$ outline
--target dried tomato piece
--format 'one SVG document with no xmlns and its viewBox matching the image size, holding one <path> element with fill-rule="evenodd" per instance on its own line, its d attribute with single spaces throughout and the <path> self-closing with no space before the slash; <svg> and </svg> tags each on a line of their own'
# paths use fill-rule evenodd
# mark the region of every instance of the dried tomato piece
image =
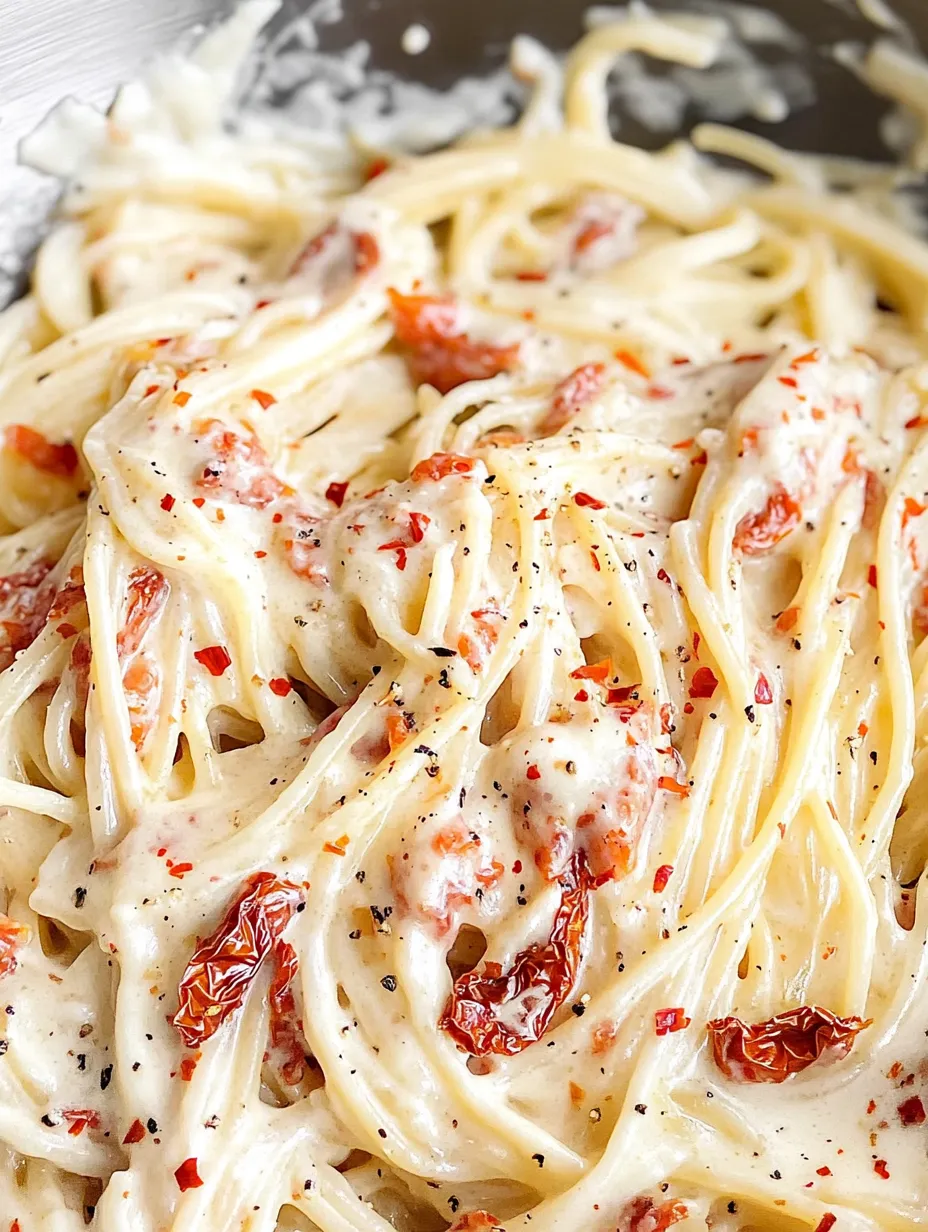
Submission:
<svg viewBox="0 0 928 1232">
<path fill-rule="evenodd" d="M 681 1201 L 673 1199 L 657 1204 L 650 1196 L 642 1195 L 629 1202 L 620 1216 L 619 1225 L 619 1232 L 663 1232 L 687 1217 L 689 1209 Z"/>
<path fill-rule="evenodd" d="M 468 381 L 487 379 L 514 368 L 518 361 L 520 349 L 518 343 L 502 347 L 472 339 L 460 329 L 458 305 L 453 298 L 423 295 L 405 295 L 389 287 L 390 313 L 397 342 L 404 350 L 411 375 L 417 383 L 430 383 L 443 394 Z"/>
<path fill-rule="evenodd" d="M 213 1035 L 224 1021 L 239 1008 L 262 963 L 270 954 L 302 901 L 302 893 L 299 887 L 268 872 L 258 872 L 249 878 L 242 893 L 230 906 L 215 933 L 197 945 L 179 984 L 179 1007 L 172 1021 L 186 1046 L 194 1049 Z"/>
<path fill-rule="evenodd" d="M 348 276 L 361 275 L 376 267 L 380 259 L 380 250 L 376 239 L 370 232 L 356 232 L 342 227 L 334 221 L 308 241 L 291 266 L 288 276 L 292 277 L 307 272 L 323 258 L 332 263 L 332 269 L 326 268 L 323 272 L 333 284 L 338 285 Z"/>
<path fill-rule="evenodd" d="M 580 365 L 557 385 L 554 390 L 551 407 L 541 425 L 541 433 L 545 436 L 551 435 L 567 424 L 577 413 L 598 395 L 603 385 L 606 369 L 603 363 L 597 362 Z"/>
<path fill-rule="evenodd" d="M 439 1023 L 461 1050 L 481 1057 L 492 1054 L 515 1055 L 543 1036 L 552 1019 L 569 994 L 577 979 L 593 881 L 583 851 L 576 851 L 559 882 L 563 891 L 547 942 L 532 945 L 520 952 L 506 974 L 497 963 L 485 963 L 483 972 L 471 971 L 460 976 L 455 982 Z M 512 1013 L 519 1001 L 518 1013 Z"/>
<path fill-rule="evenodd" d="M 297 1020 L 295 1001 L 292 985 L 297 973 L 298 965 L 296 951 L 288 942 L 278 941 L 273 950 L 274 972 L 269 989 L 270 1025 L 270 1035 L 272 1047 L 282 1053 L 281 1075 L 288 1084 L 295 1085 L 302 1080 L 305 1070 L 305 1058 L 302 1037 Z"/>
<path fill-rule="evenodd" d="M 736 527 L 733 544 L 735 550 L 747 555 L 758 555 L 768 553 L 798 525 L 801 515 L 801 506 L 782 484 L 777 482 L 762 511 L 743 516 Z"/>
<path fill-rule="evenodd" d="M 167 580 L 157 569 L 146 566 L 135 569 L 129 576 L 127 591 L 128 606 L 124 624 L 117 636 L 117 652 L 122 668 L 122 683 L 130 718 L 131 736 L 136 749 L 140 750 L 154 724 L 160 695 L 161 674 L 156 658 L 142 648 L 143 641 L 160 616 L 166 604 L 171 589 Z"/>
<path fill-rule="evenodd" d="M 262 510 L 288 491 L 286 485 L 273 471 L 266 453 L 256 435 L 250 431 L 236 432 L 217 420 L 207 420 L 195 425 L 196 432 L 210 450 L 210 457 L 196 481 L 197 488 L 212 498 L 230 497 L 240 504 Z"/>
<path fill-rule="evenodd" d="M 0 977 L 11 974 L 17 967 L 16 951 L 28 936 L 28 931 L 25 927 L 5 915 L 0 914 Z"/>
<path fill-rule="evenodd" d="M 40 432 L 26 425 L 20 424 L 11 424 L 6 428 L 4 436 L 4 448 L 22 458 L 36 469 L 46 473 L 62 477 L 69 477 L 74 475 L 78 468 L 79 460 L 75 446 L 70 442 L 58 443 L 51 442 Z"/>
<path fill-rule="evenodd" d="M 5 636 L 5 644 L 0 645 L 0 671 L 11 665 L 17 654 L 29 647 L 41 631 L 54 600 L 54 589 L 45 581 L 53 566 L 52 561 L 41 559 L 20 571 L 0 578 L 0 626 Z"/>
<path fill-rule="evenodd" d="M 736 1081 L 781 1083 L 792 1074 L 802 1071 L 826 1054 L 842 1059 L 849 1053 L 857 1034 L 873 1022 L 855 1016 L 842 1018 L 819 1006 L 800 1006 L 755 1024 L 748 1024 L 733 1016 L 709 1021 L 707 1028 L 716 1064 L 726 1076 Z"/>
</svg>

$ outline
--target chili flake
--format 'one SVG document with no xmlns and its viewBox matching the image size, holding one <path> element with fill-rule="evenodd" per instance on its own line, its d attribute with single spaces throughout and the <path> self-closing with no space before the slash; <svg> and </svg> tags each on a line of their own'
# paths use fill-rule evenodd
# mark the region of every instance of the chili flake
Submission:
<svg viewBox="0 0 928 1232">
<path fill-rule="evenodd" d="M 231 664 L 232 660 L 225 646 L 214 645 L 194 652 L 194 658 L 202 665 L 215 677 L 220 677 Z"/>
<path fill-rule="evenodd" d="M 198 1172 L 196 1157 L 189 1157 L 174 1172 L 177 1185 L 181 1192 L 201 1187 L 204 1183 Z"/>
</svg>

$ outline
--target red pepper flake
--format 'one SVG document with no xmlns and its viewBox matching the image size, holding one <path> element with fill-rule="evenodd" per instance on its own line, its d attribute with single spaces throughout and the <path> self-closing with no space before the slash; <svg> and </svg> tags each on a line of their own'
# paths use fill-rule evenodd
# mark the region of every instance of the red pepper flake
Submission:
<svg viewBox="0 0 928 1232">
<path fill-rule="evenodd" d="M 159 392 L 161 387 L 157 384 L 150 384 L 144 392 L 143 397 L 147 398 L 153 394 Z"/>
<path fill-rule="evenodd" d="M 265 391 L 258 389 L 252 389 L 249 396 L 254 400 L 265 410 L 276 403 L 277 399 L 271 394 Z"/>
<path fill-rule="evenodd" d="M 589 699 L 589 692 L 585 689 L 581 688 L 574 696 L 574 700 L 580 702 L 587 702 Z"/>
<path fill-rule="evenodd" d="M 888 1169 L 886 1160 L 879 1159 L 874 1162 L 873 1169 L 875 1173 L 879 1175 L 883 1179 L 890 1179 L 890 1173 Z"/>
<path fill-rule="evenodd" d="M 599 560 L 597 555 L 595 551 L 591 549 L 590 551 L 590 555 L 593 567 L 596 572 L 600 572 L 601 568 Z"/>
<path fill-rule="evenodd" d="M 872 1022 L 855 1017 L 842 1018 L 819 1006 L 800 1006 L 755 1024 L 747 1024 L 735 1016 L 709 1021 L 707 1029 L 714 1058 L 719 1068 L 728 1078 L 741 1082 L 782 1083 L 792 1074 L 803 1071 L 825 1054 L 838 1058 L 847 1057 L 858 1033 Z"/>
<path fill-rule="evenodd" d="M 527 270 L 523 271 L 518 271 L 515 276 L 518 281 L 527 282 L 541 282 L 546 281 L 548 276 L 546 272 L 541 270 Z"/>
<path fill-rule="evenodd" d="M 606 508 L 606 503 L 582 491 L 575 493 L 573 497 L 574 503 L 580 507 L 588 507 L 597 510 Z"/>
<path fill-rule="evenodd" d="M 876 1101 L 872 1098 L 868 1101 L 867 1110 L 866 1108 L 867 1114 L 872 1114 L 875 1110 L 877 1106 Z"/>
<path fill-rule="evenodd" d="M 902 1073 L 903 1067 L 901 1061 L 895 1061 L 887 1072 L 887 1077 L 894 1081 Z"/>
<path fill-rule="evenodd" d="M 776 379 L 786 387 L 795 389 L 798 388 L 798 383 L 795 378 L 788 376 L 780 376 Z"/>
<path fill-rule="evenodd" d="M 438 481 L 451 475 L 470 473 L 474 467 L 474 459 L 463 455 L 444 453 L 436 453 L 417 463 L 412 469 L 410 477 L 414 482 L 418 482 L 427 480 Z"/>
<path fill-rule="evenodd" d="M 347 481 L 343 482 L 333 482 L 328 485 L 325 494 L 325 498 L 339 508 L 342 507 L 349 484 Z M 278 515 L 274 515 L 276 520 Z"/>
<path fill-rule="evenodd" d="M 185 873 L 193 870 L 193 864 L 188 862 L 174 864 L 170 869 L 170 875 L 182 880 Z"/>
<path fill-rule="evenodd" d="M 541 778 L 541 772 L 539 768 L 536 764 L 530 764 L 526 772 L 526 776 L 529 780 L 536 781 Z"/>
<path fill-rule="evenodd" d="M 674 870 L 672 865 L 666 864 L 659 866 L 655 873 L 653 883 L 653 892 L 660 893 L 664 891 Z"/>
<path fill-rule="evenodd" d="M 327 853 L 344 857 L 346 854 L 345 850 L 341 847 L 326 841 L 323 845 L 323 851 Z"/>
<path fill-rule="evenodd" d="M 681 1007 L 659 1009 L 655 1014 L 655 1035 L 664 1036 L 684 1029 L 690 1025 L 691 1019 L 685 1015 L 685 1010 Z"/>
<path fill-rule="evenodd" d="M 201 1187 L 204 1183 L 198 1172 L 196 1157 L 188 1157 L 174 1172 L 177 1185 L 181 1192 Z"/>
<path fill-rule="evenodd" d="M 695 708 L 692 703 L 693 702 L 688 701 L 684 703 L 683 712 L 687 715 L 691 715 L 695 712 Z"/>
<path fill-rule="evenodd" d="M 775 626 L 778 632 L 788 632 L 794 628 L 798 620 L 799 614 L 799 607 L 791 607 L 781 612 L 777 618 Z"/>
<path fill-rule="evenodd" d="M 182 1081 L 188 1082 L 192 1080 L 196 1067 L 201 1055 L 198 1049 L 192 1056 L 186 1056 L 182 1058 L 179 1068 L 179 1075 Z"/>
<path fill-rule="evenodd" d="M 63 1118 L 69 1122 L 68 1135 L 73 1136 L 80 1136 L 86 1128 L 98 1128 L 100 1124 L 100 1116 L 96 1111 L 85 1109 L 69 1109 L 61 1111 Z"/>
<path fill-rule="evenodd" d="M 46 473 L 62 477 L 70 477 L 77 471 L 79 462 L 77 451 L 73 443 L 67 442 L 58 444 L 50 441 L 40 432 L 26 425 L 20 424 L 11 424 L 6 429 L 4 436 L 4 448 L 20 456 L 36 469 Z"/>
<path fill-rule="evenodd" d="M 662 566 L 657 573 L 657 579 L 662 582 L 667 584 L 671 584 L 671 579 L 669 575 Z"/>
<path fill-rule="evenodd" d="M 689 461 L 692 466 L 705 466 L 708 462 L 708 456 L 706 451 L 702 450 Z"/>
<path fill-rule="evenodd" d="M 904 1101 L 899 1105 L 897 1110 L 903 1126 L 920 1125 L 926 1121 L 926 1112 L 921 1098 L 916 1095 Z"/>
<path fill-rule="evenodd" d="M 630 371 L 644 378 L 645 380 L 649 380 L 651 375 L 648 369 L 640 359 L 632 353 L 626 350 L 617 350 L 614 353 L 616 359 Z"/>
<path fill-rule="evenodd" d="M 193 505 L 198 508 L 202 508 L 205 504 L 205 498 L 200 497 L 196 497 L 192 499 Z"/>
<path fill-rule="evenodd" d="M 905 497 L 904 508 L 902 519 L 902 528 L 905 528 L 909 520 L 921 515 L 928 507 L 911 497 Z"/>
<path fill-rule="evenodd" d="M 731 362 L 735 364 L 753 363 L 767 360 L 770 356 L 766 353 L 743 353 L 733 358 Z"/>
<path fill-rule="evenodd" d="M 773 703 L 773 695 L 769 683 L 764 675 L 760 673 L 755 687 L 754 698 L 756 703 L 762 705 L 768 705 Z"/>
<path fill-rule="evenodd" d="M 161 500 L 160 505 L 161 509 L 169 513 L 173 508 L 175 504 L 175 498 L 170 494 L 166 494 Z"/>
<path fill-rule="evenodd" d="M 539 513 L 534 516 L 533 521 L 541 521 L 550 519 L 550 514 L 546 506 Z"/>
<path fill-rule="evenodd" d="M 285 697 L 291 692 L 292 686 L 290 680 L 284 677 L 269 679 L 268 686 L 275 695 L 279 697 Z"/>
<path fill-rule="evenodd" d="M 914 429 L 923 427 L 928 421 L 920 415 L 917 415 L 907 420 L 904 425 L 905 429 Z"/>
<path fill-rule="evenodd" d="M 146 1132 L 145 1127 L 141 1121 L 136 1118 L 132 1123 L 122 1141 L 124 1145 L 135 1144 L 141 1141 L 144 1137 Z"/>
<path fill-rule="evenodd" d="M 191 397 L 191 393 L 187 391 L 178 391 L 173 398 L 173 403 L 181 407 L 186 406 Z"/>
<path fill-rule="evenodd" d="M 571 671 L 570 679 L 587 679 L 599 684 L 604 684 L 612 673 L 611 659 L 607 658 L 593 664 L 586 664 Z"/>
<path fill-rule="evenodd" d="M 827 1212 L 821 1219 L 816 1227 L 815 1232 L 831 1232 L 838 1218 L 833 1213 Z"/>
<path fill-rule="evenodd" d="M 826 417 L 826 413 L 822 408 L 816 407 L 811 407 L 811 416 L 814 421 L 824 421 Z"/>
<path fill-rule="evenodd" d="M 670 776 L 663 775 L 658 778 L 657 786 L 661 789 L 685 798 L 690 794 L 690 789 L 687 784 L 678 782 L 676 779 Z"/>
<path fill-rule="evenodd" d="M 688 450 L 695 444 L 695 438 L 690 437 L 676 442 L 672 446 L 672 448 L 678 450 Z"/>
<path fill-rule="evenodd" d="M 869 728 L 866 722 L 861 721 L 858 726 L 858 735 L 863 738 L 867 735 Z"/>
<path fill-rule="evenodd" d="M 652 400 L 665 400 L 673 398 L 675 395 L 674 390 L 668 387 L 655 384 L 648 387 L 646 391 L 646 396 Z"/>
<path fill-rule="evenodd" d="M 868 568 L 868 582 L 871 587 L 877 588 L 878 584 L 878 576 L 877 567 L 875 564 L 871 564 Z"/>
<path fill-rule="evenodd" d="M 824 1177 L 833 1175 L 831 1169 L 827 1166 L 822 1166 L 816 1169 L 817 1175 Z"/>
<path fill-rule="evenodd" d="M 694 673 L 689 690 L 689 697 L 699 699 L 711 699 L 719 683 L 711 669 L 705 666 L 700 666 Z"/>
<path fill-rule="evenodd" d="M 378 551 L 396 551 L 396 557 L 395 566 L 400 571 L 405 571 L 407 560 L 407 545 L 400 539 L 394 539 L 378 547 Z"/>
<path fill-rule="evenodd" d="M 214 645 L 194 652 L 194 658 L 202 665 L 215 677 L 220 677 L 232 662 L 230 655 L 224 646 Z"/>
<path fill-rule="evenodd" d="M 410 534 L 414 543 L 418 543 L 422 541 L 424 537 L 425 531 L 430 524 L 431 520 L 428 515 L 415 511 L 409 513 L 410 529 Z"/>
</svg>

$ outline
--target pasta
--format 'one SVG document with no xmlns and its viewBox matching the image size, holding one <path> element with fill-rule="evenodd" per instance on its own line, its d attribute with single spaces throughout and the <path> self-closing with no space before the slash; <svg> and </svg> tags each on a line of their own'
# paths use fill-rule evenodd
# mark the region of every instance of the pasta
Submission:
<svg viewBox="0 0 928 1232">
<path fill-rule="evenodd" d="M 269 12 L 254 2 L 196 47 L 122 90 L 107 117 L 65 103 L 26 145 L 27 158 L 67 176 L 59 217 L 37 256 L 30 294 L 0 316 L 0 874 L 0 1142 L 0 1228 L 24 1232 L 233 1232 L 529 1232 L 792 1229 L 890 1232 L 928 1223 L 924 1160 L 928 738 L 928 248 L 893 215 L 891 190 L 905 170 L 870 169 L 846 192 L 848 170 L 713 124 L 653 155 L 610 138 L 604 81 L 615 56 L 640 49 L 696 67 L 711 64 L 727 35 L 724 22 L 632 10 L 586 35 L 563 64 L 523 46 L 517 68 L 535 89 L 519 122 L 416 158 L 279 138 L 221 123 L 235 55 Z M 905 64 L 903 98 L 922 114 L 922 72 Z M 894 56 L 882 52 L 876 76 L 890 90 Z M 754 170 L 720 170 L 711 151 Z"/>
</svg>

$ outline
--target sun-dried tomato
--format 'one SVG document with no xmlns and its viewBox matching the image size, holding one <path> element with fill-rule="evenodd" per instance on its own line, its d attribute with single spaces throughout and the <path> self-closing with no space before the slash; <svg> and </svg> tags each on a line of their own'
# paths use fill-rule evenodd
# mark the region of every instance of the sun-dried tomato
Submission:
<svg viewBox="0 0 928 1232">
<path fill-rule="evenodd" d="M 127 590 L 127 611 L 123 626 L 117 635 L 117 654 L 122 667 L 122 683 L 130 718 L 131 737 L 137 749 L 141 748 L 154 723 L 160 696 L 161 673 L 155 656 L 145 651 L 141 644 L 164 610 L 170 591 L 169 583 L 157 569 L 146 566 L 135 569 L 129 576 Z"/>
<path fill-rule="evenodd" d="M 281 1075 L 288 1084 L 295 1085 L 302 1080 L 305 1070 L 305 1056 L 302 1035 L 297 1021 L 295 1001 L 292 985 L 297 973 L 298 965 L 296 951 L 288 942 L 278 941 L 273 950 L 274 971 L 268 994 L 270 1013 L 270 1035 L 272 1047 L 281 1055 Z"/>
<path fill-rule="evenodd" d="M 748 1024 L 733 1016 L 709 1021 L 707 1028 L 715 1062 L 725 1075 L 737 1081 L 781 1083 L 792 1074 L 802 1071 L 826 1054 L 841 1059 L 849 1053 L 857 1034 L 872 1022 L 855 1016 L 842 1018 L 821 1007 L 801 1006 L 755 1024 Z"/>
<path fill-rule="evenodd" d="M 396 339 L 405 352 L 410 373 L 416 382 L 432 384 L 443 394 L 468 381 L 487 379 L 514 368 L 519 360 L 519 345 L 499 346 L 471 339 L 460 327 L 458 306 L 453 298 L 424 295 L 405 295 L 389 287 L 390 314 Z"/>
<path fill-rule="evenodd" d="M 204 1183 L 198 1172 L 197 1161 L 196 1157 L 189 1157 L 175 1171 L 174 1176 L 181 1193 L 193 1188 L 200 1188 Z"/>
<path fill-rule="evenodd" d="M 552 435 L 569 422 L 580 410 L 597 397 L 603 385 L 606 369 L 603 363 L 596 362 L 581 365 L 575 369 L 554 388 L 551 407 L 541 425 L 541 435 Z"/>
<path fill-rule="evenodd" d="M 467 456 L 447 453 L 435 453 L 419 462 L 412 469 L 410 477 L 414 483 L 427 480 L 437 481 L 453 474 L 468 474 L 474 469 L 474 459 Z"/>
<path fill-rule="evenodd" d="M 541 1038 L 576 981 L 590 904 L 592 880 L 583 851 L 576 851 L 560 880 L 562 894 L 547 942 L 534 944 L 521 951 L 506 974 L 497 963 L 485 963 L 483 972 L 471 971 L 457 977 L 439 1023 L 462 1051 L 481 1056 L 493 1054 L 514 1055 Z M 518 1013 L 512 1012 L 519 1001 Z"/>
<path fill-rule="evenodd" d="M 26 425 L 20 424 L 11 424 L 6 428 L 4 436 L 4 448 L 22 458 L 36 469 L 46 473 L 62 477 L 70 477 L 77 471 L 79 463 L 78 452 L 71 442 L 57 443 L 51 442 L 40 432 Z"/>
<path fill-rule="evenodd" d="M 696 699 L 711 699 L 718 685 L 718 680 L 710 668 L 701 665 L 694 673 L 689 690 L 689 697 Z"/>
<path fill-rule="evenodd" d="M 687 1217 L 688 1209 L 684 1203 L 674 1199 L 657 1204 L 650 1196 L 642 1195 L 628 1203 L 619 1218 L 618 1232 L 663 1232 Z"/>
<path fill-rule="evenodd" d="M 187 1048 L 195 1048 L 211 1037 L 228 1017 L 240 1008 L 245 996 L 261 965 L 270 954 L 302 901 L 302 894 L 299 887 L 268 872 L 258 872 L 249 878 L 242 893 L 230 906 L 215 932 L 198 945 L 186 967 L 179 986 L 179 1007 L 172 1021 Z"/>
<path fill-rule="evenodd" d="M 40 559 L 21 571 L 0 577 L 0 626 L 5 636 L 5 644 L 0 645 L 0 670 L 5 669 L 14 661 L 16 654 L 28 648 L 39 634 L 54 603 L 54 589 L 45 581 L 53 565 L 51 561 Z"/>
<path fill-rule="evenodd" d="M 193 657 L 215 677 L 220 677 L 231 664 L 232 660 L 227 649 L 223 646 L 215 645 L 195 651 Z"/>
<path fill-rule="evenodd" d="M 286 485 L 272 470 L 266 452 L 255 434 L 249 430 L 235 431 L 217 420 L 206 420 L 195 425 L 195 430 L 210 451 L 207 461 L 196 481 L 197 488 L 212 498 L 230 497 L 238 503 L 252 508 L 263 509 L 287 491 Z"/>
<path fill-rule="evenodd" d="M 357 232 L 343 228 L 334 221 L 310 239 L 295 259 L 289 271 L 290 277 L 302 274 L 311 269 L 319 258 L 334 254 L 340 267 L 336 283 L 340 283 L 346 276 L 361 275 L 376 267 L 380 259 L 380 250 L 376 239 L 370 232 Z M 344 268 L 350 264 L 350 269 Z"/>
<path fill-rule="evenodd" d="M 15 971 L 17 964 L 16 952 L 20 945 L 25 942 L 28 935 L 27 929 L 6 915 L 0 914 L 0 977 L 8 975 Z"/>
<path fill-rule="evenodd" d="M 770 551 L 798 525 L 801 515 L 801 506 L 782 484 L 777 483 L 763 510 L 743 517 L 736 527 L 733 543 L 735 550 L 747 555 L 759 555 Z"/>
</svg>

